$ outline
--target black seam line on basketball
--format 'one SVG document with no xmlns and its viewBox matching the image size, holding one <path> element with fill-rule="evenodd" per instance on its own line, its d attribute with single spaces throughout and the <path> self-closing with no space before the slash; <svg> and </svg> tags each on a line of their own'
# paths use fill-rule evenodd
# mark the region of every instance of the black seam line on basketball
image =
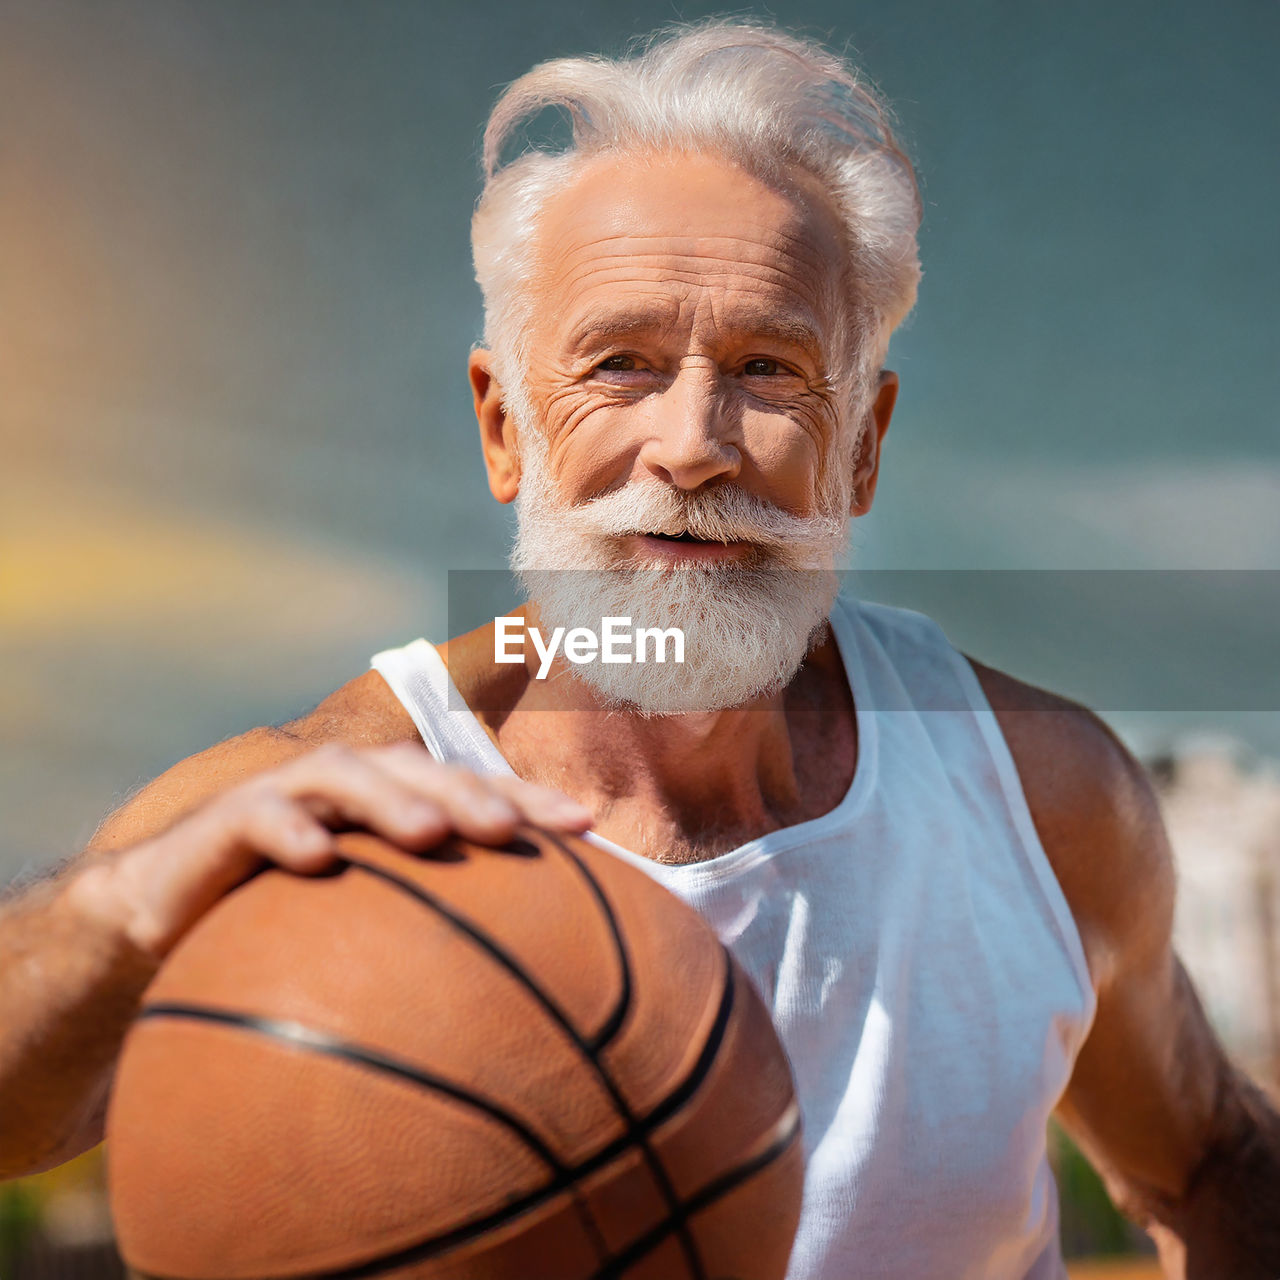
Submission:
<svg viewBox="0 0 1280 1280">
<path fill-rule="evenodd" d="M 591 1058 L 600 1075 L 616 1098 L 616 1104 L 641 1152 L 668 1210 L 668 1220 L 672 1223 L 693 1280 L 706 1280 L 706 1273 L 698 1246 L 690 1232 L 673 1183 L 661 1159 L 650 1143 L 650 1130 L 640 1127 L 600 1059 L 603 1046 L 617 1029 L 610 1030 L 606 1027 L 607 1034 L 600 1035 L 590 1049 Z M 593 890 L 610 924 L 618 951 L 619 962 L 626 979 L 626 992 L 629 1004 L 630 990 L 629 965 L 625 945 L 610 902 L 602 887 L 581 858 L 553 833 L 547 832 L 548 838 L 577 868 Z M 726 968 L 727 981 L 731 982 L 732 965 L 727 952 L 720 944 Z"/>
<path fill-rule="evenodd" d="M 707 1272 L 696 1241 L 692 1237 L 681 1212 L 680 1201 L 666 1166 L 649 1141 L 650 1131 L 639 1124 L 619 1091 L 613 1088 L 613 1082 L 599 1057 L 605 1046 L 622 1024 L 621 1015 L 612 1029 L 607 1024 L 590 1045 L 591 1058 L 602 1079 L 607 1080 L 611 1092 L 616 1094 L 618 1111 L 624 1117 L 651 1175 L 667 1205 L 668 1219 L 674 1222 L 682 1251 L 689 1266 L 691 1280 L 707 1280 Z M 626 948 L 612 905 L 602 886 L 582 859 L 552 832 L 547 832 L 548 839 L 579 871 L 599 901 L 618 949 L 618 961 L 626 978 L 626 999 L 630 1005 L 631 980 Z M 626 1007 L 621 1005 L 622 1016 L 626 1015 Z"/>
<path fill-rule="evenodd" d="M 426 905 L 467 936 L 511 974 L 521 985 L 525 986 L 551 1017 L 573 1040 L 576 1046 L 585 1051 L 586 1046 L 565 1013 L 556 1003 L 525 971 L 522 965 L 481 929 L 453 910 L 433 894 L 414 882 L 378 865 L 343 855 L 348 864 L 400 889 Z"/>
<path fill-rule="evenodd" d="M 419 885 L 375 864 L 345 855 L 345 860 L 352 866 L 382 879 L 421 901 L 475 941 L 529 990 L 592 1066 L 611 1098 L 615 1109 L 625 1125 L 630 1144 L 638 1146 L 672 1217 L 679 1219 L 679 1203 L 669 1176 L 637 1125 L 625 1098 L 597 1056 L 560 1008 L 539 986 L 530 975 L 491 938 Z M 696 1245 L 685 1226 L 676 1226 L 694 1280 L 707 1280 Z"/>
<path fill-rule="evenodd" d="M 367 1280 L 389 1270 L 428 1260 L 467 1243 L 488 1232 L 502 1227 L 521 1214 L 537 1208 L 548 1199 L 567 1190 L 563 1187 L 539 1189 L 488 1214 L 440 1235 L 347 1267 L 328 1271 L 263 1277 L 263 1280 Z M 675 1232 L 675 1226 L 669 1217 L 660 1226 L 623 1252 L 628 1267 Z M 605 1269 L 594 1274 L 590 1280 L 601 1280 L 621 1274 L 615 1269 Z M 179 1280 L 154 1273 L 137 1273 L 146 1280 Z M 617 1268 L 616 1259 L 606 1264 L 606 1268 Z M 724 1187 L 721 1194 L 733 1188 Z"/>
<path fill-rule="evenodd" d="M 138 1019 L 173 1018 L 218 1023 L 287 1043 L 292 1048 L 326 1055 L 400 1079 L 422 1088 L 448 1096 L 483 1113 L 500 1124 L 520 1140 L 554 1172 L 557 1181 L 571 1181 L 573 1175 L 542 1138 L 520 1120 L 495 1102 L 442 1077 L 424 1071 L 406 1062 L 367 1047 L 297 1023 L 181 1002 L 158 1002 L 144 1006 L 138 1015 Z"/>
<path fill-rule="evenodd" d="M 687 1218 L 705 1209 L 781 1157 L 796 1139 L 800 1131 L 799 1111 L 783 1135 L 757 1156 L 722 1175 L 695 1193 L 682 1204 L 683 1216 Z M 626 1271 L 651 1253 L 673 1234 L 678 1227 L 669 1219 L 660 1223 L 621 1252 L 611 1262 L 591 1276 L 588 1280 L 622 1280 Z"/>
<path fill-rule="evenodd" d="M 565 1170 L 555 1181 L 482 1218 L 388 1254 L 372 1258 L 342 1270 L 299 1277 L 295 1280 L 354 1280 L 444 1253 L 496 1228 L 564 1192 L 571 1192 L 585 1177 L 603 1167 L 633 1144 L 630 1132 L 612 1142 L 581 1163 Z M 735 998 L 736 987 L 732 965 L 726 963 L 724 985 L 717 1017 L 697 1064 L 677 1089 L 636 1124 L 647 1133 L 677 1112 L 691 1097 L 710 1071 L 725 1033 Z M 270 1021 L 199 1006 L 170 1002 L 146 1006 L 139 1017 L 181 1017 L 233 1024 L 255 1031 Z M 299 1024 L 283 1024 L 294 1030 L 290 1042 L 308 1049 L 325 1034 L 312 1031 L 304 1043 L 298 1036 Z M 663 1220 L 667 1235 L 674 1231 L 670 1218 Z"/>
<path fill-rule="evenodd" d="M 632 981 L 630 958 L 612 904 L 599 883 L 576 853 L 553 833 L 547 832 L 547 836 L 577 871 L 597 901 L 604 915 L 615 945 L 620 973 L 621 990 L 613 1012 L 589 1044 L 593 1054 L 597 1055 L 614 1039 L 621 1028 L 632 1003 Z"/>
<path fill-rule="evenodd" d="M 550 1196 L 544 1188 L 524 1196 L 481 1218 L 473 1220 L 443 1234 L 349 1266 L 333 1270 L 273 1277 L 267 1276 L 262 1280 L 364 1280 L 392 1269 L 426 1260 L 455 1248 L 506 1224 L 526 1211 L 536 1208 Z M 191 1280 L 191 1278 L 165 1277 L 149 1273 L 146 1280 Z"/>
<path fill-rule="evenodd" d="M 540 1189 L 472 1223 L 462 1225 L 445 1234 L 415 1243 L 391 1254 L 368 1259 L 344 1270 L 301 1277 L 296 1280 L 352 1280 L 373 1276 L 392 1267 L 426 1259 L 451 1250 L 568 1190 L 571 1195 L 581 1180 L 607 1164 L 632 1144 L 628 1133 Z M 673 1115 L 692 1097 L 712 1066 L 725 1032 L 734 1002 L 736 986 L 732 966 L 726 961 L 725 978 L 717 1017 L 697 1064 L 676 1090 L 637 1123 L 647 1133 Z M 140 1016 L 206 1017 L 210 1021 L 249 1023 L 248 1016 L 174 1003 L 148 1006 Z M 314 1032 L 307 1045 L 320 1035 Z"/>
<path fill-rule="evenodd" d="M 736 984 L 733 964 L 726 949 L 723 953 L 725 965 L 722 991 L 716 1016 L 698 1059 L 684 1080 L 651 1111 L 637 1122 L 647 1134 L 681 1109 L 692 1097 L 710 1072 L 725 1036 L 735 1002 Z"/>
<path fill-rule="evenodd" d="M 582 1193 L 582 1187 L 575 1182 L 568 1190 L 581 1225 L 597 1257 L 602 1259 L 609 1257 L 610 1251 L 602 1230 L 587 1199 Z"/>
<path fill-rule="evenodd" d="M 481 929 L 454 911 L 423 887 L 376 864 L 344 855 L 345 861 L 352 867 L 365 872 L 402 891 L 428 907 L 454 927 L 462 932 L 510 974 L 522 986 L 531 993 L 554 1023 L 561 1028 L 575 1046 L 588 1060 L 598 1075 L 604 1075 L 595 1056 L 585 1044 L 565 1013 L 524 969 L 522 965 Z M 594 1242 L 602 1237 L 588 1206 L 578 1201 L 579 1216 L 592 1219 L 590 1234 Z M 615 1108 L 627 1119 L 615 1090 L 606 1079 Z"/>
</svg>

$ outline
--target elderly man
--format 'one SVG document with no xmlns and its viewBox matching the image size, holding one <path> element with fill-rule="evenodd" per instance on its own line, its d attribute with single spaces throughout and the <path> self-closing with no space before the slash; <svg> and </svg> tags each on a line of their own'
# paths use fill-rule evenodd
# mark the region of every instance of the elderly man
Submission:
<svg viewBox="0 0 1280 1280">
<path fill-rule="evenodd" d="M 560 60 L 536 68 L 503 94 L 486 133 L 486 184 L 474 221 L 475 262 L 486 305 L 486 344 L 469 363 L 491 492 L 518 509 L 517 568 L 531 601 L 511 617 L 547 633 L 585 619 L 626 616 L 688 635 L 685 663 L 591 664 L 508 655 L 493 625 L 436 648 L 422 640 L 376 655 L 371 670 L 286 727 L 258 729 L 175 766 L 105 822 L 86 854 L 58 879 L 11 902 L 0 928 L 1 1173 L 11 1176 L 59 1162 L 98 1141 L 113 1059 L 143 985 L 185 929 L 264 858 L 309 873 L 332 859 L 330 828 L 354 821 L 424 854 L 452 833 L 502 841 L 522 819 L 581 833 L 645 868 L 707 916 L 763 989 L 793 1062 L 805 1123 L 807 1187 L 790 1276 L 1045 1280 L 1062 1275 L 1044 1125 L 1055 1111 L 1102 1169 L 1116 1199 L 1157 1237 L 1168 1275 L 1203 1280 L 1273 1280 L 1280 1272 L 1280 1119 L 1226 1059 L 1170 946 L 1175 877 L 1156 805 L 1140 767 L 1088 711 L 961 656 L 923 615 L 836 599 L 834 575 L 850 520 L 869 510 L 899 380 L 884 367 L 890 333 L 915 302 L 919 205 L 913 176 L 878 101 L 852 69 L 824 49 L 759 26 L 714 22 L 663 35 L 630 61 Z M 503 159 L 522 123 L 548 105 L 566 109 L 574 127 L 568 149 Z"/>
</svg>

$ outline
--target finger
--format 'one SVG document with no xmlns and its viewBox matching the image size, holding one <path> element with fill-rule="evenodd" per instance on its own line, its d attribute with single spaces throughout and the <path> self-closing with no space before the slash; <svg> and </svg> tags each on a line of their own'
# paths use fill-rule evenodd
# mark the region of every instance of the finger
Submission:
<svg viewBox="0 0 1280 1280">
<path fill-rule="evenodd" d="M 584 832 L 594 824 L 594 816 L 587 807 L 563 793 L 515 777 L 496 776 L 491 779 L 492 785 L 515 804 L 529 823 L 555 830 Z"/>
<path fill-rule="evenodd" d="M 161 834 L 125 852 L 115 864 L 115 881 L 129 907 L 127 933 L 145 953 L 162 957 L 192 924 L 266 859 L 296 872 L 315 873 L 335 859 L 332 835 L 296 802 L 266 790 L 241 789 L 200 808 Z"/>
<path fill-rule="evenodd" d="M 503 774 L 481 775 L 434 761 L 425 750 L 413 744 L 397 744 L 392 747 L 374 749 L 373 754 L 382 766 L 411 785 L 421 786 L 432 796 L 438 796 L 441 779 L 449 779 L 448 788 L 461 798 L 474 796 L 475 792 L 469 781 L 478 783 L 490 793 L 500 797 L 515 809 L 518 820 L 559 830 L 580 831 L 587 829 L 595 820 L 589 809 L 561 792 Z"/>
<path fill-rule="evenodd" d="M 262 785 L 305 805 L 320 820 L 333 826 L 344 821 L 364 827 L 408 847 L 419 848 L 445 838 L 452 826 L 446 807 L 423 787 L 408 785 L 370 758 L 371 752 L 358 752 L 338 744 L 330 744 L 295 760 L 263 779 Z"/>
<path fill-rule="evenodd" d="M 493 786 L 490 779 L 458 766 L 437 764 L 418 779 L 416 785 L 443 809 L 452 828 L 461 836 L 484 843 L 503 843 L 511 838 L 522 819 L 521 810 Z"/>
<path fill-rule="evenodd" d="M 236 828 L 246 848 L 292 871 L 306 874 L 322 870 L 333 862 L 335 855 L 334 834 L 299 801 L 271 792 L 266 792 L 248 807 Z"/>
<path fill-rule="evenodd" d="M 173 827 L 172 836 L 190 847 L 201 850 L 210 889 L 223 892 L 228 885 L 219 886 L 218 880 L 236 882 L 264 858 L 291 870 L 307 873 L 321 870 L 332 862 L 334 855 L 333 834 L 297 800 L 263 787 L 229 793 L 191 816 L 189 830 Z M 209 874 L 215 866 L 222 872 L 220 876 Z"/>
<path fill-rule="evenodd" d="M 440 763 L 415 744 L 397 744 L 390 747 L 372 749 L 366 754 L 387 774 L 440 807 L 450 828 L 465 837 L 485 843 L 501 843 L 509 840 L 522 819 L 521 809 L 492 785 L 491 779 L 459 766 Z"/>
</svg>

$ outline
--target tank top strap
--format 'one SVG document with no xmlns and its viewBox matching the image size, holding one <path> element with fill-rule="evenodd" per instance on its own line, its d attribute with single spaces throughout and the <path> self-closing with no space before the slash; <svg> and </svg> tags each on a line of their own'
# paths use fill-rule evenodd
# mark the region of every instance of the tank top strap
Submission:
<svg viewBox="0 0 1280 1280">
<path fill-rule="evenodd" d="M 963 766 L 968 777 L 993 776 L 996 785 L 989 800 L 998 801 L 1019 852 L 1047 908 L 1086 1004 L 1085 1033 L 1096 1009 L 1096 997 L 1079 929 L 1033 820 L 1018 770 L 996 715 L 968 658 L 955 647 L 937 621 L 916 611 L 859 601 L 841 601 L 842 606 L 857 617 L 862 629 L 861 651 L 868 694 L 876 711 L 904 711 L 916 714 L 948 763 Z M 975 770 L 973 764 L 981 758 L 984 767 Z M 937 716 L 937 712 L 963 713 Z"/>
<path fill-rule="evenodd" d="M 481 773 L 514 774 L 512 769 L 463 700 L 435 646 L 420 637 L 403 647 L 384 650 L 374 655 L 369 665 L 381 674 L 411 716 L 428 750 L 440 762 L 462 765 Z"/>
</svg>

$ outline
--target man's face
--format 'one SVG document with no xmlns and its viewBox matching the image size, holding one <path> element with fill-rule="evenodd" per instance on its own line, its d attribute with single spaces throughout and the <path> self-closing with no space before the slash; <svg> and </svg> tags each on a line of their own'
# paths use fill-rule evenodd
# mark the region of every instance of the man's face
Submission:
<svg viewBox="0 0 1280 1280">
<path fill-rule="evenodd" d="M 818 192 L 786 196 L 723 161 L 696 154 L 640 158 L 600 157 L 547 205 L 539 223 L 539 259 L 525 378 L 537 422 L 523 425 L 543 438 L 548 475 L 563 503 L 579 504 L 637 482 L 654 482 L 681 495 L 733 489 L 797 517 L 813 516 L 839 498 L 847 515 L 849 442 L 842 419 L 849 388 L 836 385 L 843 247 L 839 221 Z M 631 564 L 741 559 L 750 551 L 745 544 L 670 542 L 638 533 L 619 540 L 616 551 Z"/>
<path fill-rule="evenodd" d="M 836 590 L 833 568 L 845 543 L 853 484 L 848 361 L 840 358 L 844 251 L 840 223 L 817 191 L 784 195 L 724 162 L 701 156 L 666 155 L 639 159 L 600 158 L 548 204 L 539 223 L 538 260 L 523 389 L 530 421 L 515 423 L 520 468 L 515 566 L 550 625 L 598 627 L 601 617 L 631 617 L 638 626 L 682 629 L 688 654 L 684 666 L 593 666 L 578 673 L 609 701 L 660 715 L 741 706 L 788 683 L 821 630 Z"/>
</svg>

